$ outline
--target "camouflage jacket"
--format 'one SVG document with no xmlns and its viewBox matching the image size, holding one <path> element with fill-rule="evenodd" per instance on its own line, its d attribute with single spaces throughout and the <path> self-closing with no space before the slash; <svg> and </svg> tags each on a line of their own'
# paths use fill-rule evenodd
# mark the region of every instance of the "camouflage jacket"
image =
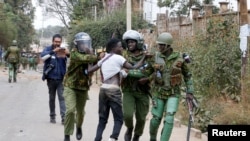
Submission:
<svg viewBox="0 0 250 141">
<path fill-rule="evenodd" d="M 28 58 L 26 57 L 21 57 L 21 63 L 24 64 L 28 64 Z"/>
<path fill-rule="evenodd" d="M 4 60 L 8 62 L 9 63 L 19 63 L 20 59 L 20 51 L 18 47 L 16 46 L 10 46 L 7 50 L 7 51 L 4 57 Z"/>
<path fill-rule="evenodd" d="M 128 75 L 122 82 L 122 83 L 121 87 L 123 91 L 133 91 L 131 92 L 135 91 L 143 93 L 147 93 L 151 92 L 149 91 L 150 89 L 149 82 L 143 85 L 138 82 L 138 80 L 142 78 L 149 77 L 153 72 L 152 61 L 151 63 L 150 59 L 146 59 L 148 60 L 144 61 L 144 65 L 138 69 L 129 70 Z M 123 56 L 126 58 L 127 62 L 128 62 L 133 65 L 137 64 L 141 59 L 143 56 L 143 52 L 142 52 L 137 56 L 134 55 L 128 51 L 124 51 L 126 52 L 123 52 Z"/>
<path fill-rule="evenodd" d="M 86 54 L 80 53 L 75 49 L 73 49 L 70 54 L 70 63 L 65 74 L 63 82 L 64 86 L 69 87 L 73 89 L 84 90 L 89 90 L 90 85 L 89 82 L 91 79 L 91 75 L 90 77 L 87 73 L 88 65 L 89 63 L 93 63 L 97 61 L 97 56 L 89 54 Z"/>
<path fill-rule="evenodd" d="M 181 54 L 177 52 L 173 52 L 167 57 L 159 52 L 156 52 L 155 57 L 154 67 L 155 73 L 153 74 L 152 85 L 152 90 L 153 96 L 156 96 L 162 98 L 166 98 L 169 96 L 167 95 L 175 94 L 180 95 L 181 93 L 181 86 L 183 81 L 185 82 L 186 90 L 187 93 L 193 93 L 193 89 L 192 76 L 187 64 L 184 60 Z"/>
</svg>

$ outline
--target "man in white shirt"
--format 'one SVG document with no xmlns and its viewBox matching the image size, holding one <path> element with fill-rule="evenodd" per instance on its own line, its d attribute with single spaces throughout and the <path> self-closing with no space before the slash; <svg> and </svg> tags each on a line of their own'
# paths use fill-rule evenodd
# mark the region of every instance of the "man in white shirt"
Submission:
<svg viewBox="0 0 250 141">
<path fill-rule="evenodd" d="M 122 44 L 120 40 L 113 38 L 107 43 L 106 49 L 107 53 L 105 55 L 97 64 L 88 70 L 89 72 L 90 73 L 97 70 L 97 69 L 101 68 L 102 81 L 103 83 L 100 89 L 99 96 L 99 123 L 97 129 L 95 140 L 96 141 L 101 141 L 102 139 L 102 135 L 107 123 L 109 116 L 109 112 L 111 108 L 112 114 L 113 112 L 114 122 L 113 131 L 110 137 L 109 141 L 117 141 L 121 128 L 123 124 L 122 100 L 122 94 L 120 88 L 120 83 L 122 78 L 120 76 L 122 68 L 131 69 L 139 68 L 139 67 L 143 65 L 143 62 L 146 57 L 144 56 L 137 64 L 133 66 L 127 62 L 125 58 L 121 56 L 123 48 L 122 49 Z M 126 72 L 122 72 L 123 76 L 126 76 Z"/>
</svg>

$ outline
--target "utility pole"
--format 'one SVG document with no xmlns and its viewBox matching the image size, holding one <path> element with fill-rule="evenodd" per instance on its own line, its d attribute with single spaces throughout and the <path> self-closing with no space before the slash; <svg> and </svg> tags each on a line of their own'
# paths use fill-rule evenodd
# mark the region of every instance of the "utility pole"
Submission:
<svg viewBox="0 0 250 141">
<path fill-rule="evenodd" d="M 126 19 L 127 25 L 126 23 L 127 27 L 126 25 L 127 30 L 131 30 L 131 12 L 132 14 L 131 10 L 132 12 L 131 7 L 131 0 L 126 0 Z"/>
<path fill-rule="evenodd" d="M 248 34 L 248 15 L 247 4 L 247 0 L 238 0 L 239 13 L 240 29 L 241 33 L 240 34 L 241 45 L 240 45 L 242 50 L 243 47 L 241 61 L 241 92 L 243 95 L 244 91 L 244 85 L 245 85 L 244 81 L 246 73 L 247 59 L 248 51 L 247 47 L 248 35 L 245 33 L 242 32 L 247 32 Z M 246 27 L 247 31 L 241 30 Z M 243 96 L 244 98 L 244 95 Z"/>
<path fill-rule="evenodd" d="M 239 18 L 240 16 L 240 26 L 242 26 L 248 24 L 248 15 L 247 4 L 247 0 L 238 0 L 240 1 L 239 5 L 240 11 Z M 242 72 L 242 77 L 244 78 L 246 73 L 247 57 L 247 49 L 244 56 L 242 56 L 242 69 L 241 74 Z"/>
<path fill-rule="evenodd" d="M 94 9 L 94 21 L 98 20 L 97 19 L 97 6 L 95 4 Z"/>
<path fill-rule="evenodd" d="M 45 5 L 41 5 L 42 13 L 42 25 L 41 32 L 40 43 L 40 47 L 43 47 L 44 45 L 44 23 L 46 14 L 47 14 L 45 9 Z"/>
</svg>

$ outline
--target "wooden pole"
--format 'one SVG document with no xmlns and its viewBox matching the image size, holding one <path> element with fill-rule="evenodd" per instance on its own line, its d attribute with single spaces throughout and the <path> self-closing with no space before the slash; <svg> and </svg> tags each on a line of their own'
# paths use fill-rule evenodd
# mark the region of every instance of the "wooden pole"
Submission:
<svg viewBox="0 0 250 141">
<path fill-rule="evenodd" d="M 248 15 L 247 4 L 247 0 L 238 0 L 239 10 L 239 15 L 240 27 L 244 25 L 248 24 Z M 246 49 L 245 55 L 241 57 L 241 93 L 244 99 L 244 91 L 245 93 L 244 88 L 245 88 L 244 85 L 245 84 L 244 81 L 246 73 L 247 61 L 248 49 Z"/>
<path fill-rule="evenodd" d="M 246 24 L 248 24 L 248 14 L 247 5 L 247 1 L 245 0 L 239 0 L 240 2 L 240 26 L 242 26 Z M 247 54 L 246 52 L 246 56 L 242 57 L 242 68 L 241 75 L 242 73 L 242 78 L 244 78 L 246 73 L 247 58 Z"/>
</svg>

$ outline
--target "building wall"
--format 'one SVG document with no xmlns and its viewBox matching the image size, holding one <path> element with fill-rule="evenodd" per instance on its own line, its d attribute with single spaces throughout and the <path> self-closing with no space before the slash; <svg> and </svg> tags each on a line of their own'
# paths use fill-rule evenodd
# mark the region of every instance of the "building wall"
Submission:
<svg viewBox="0 0 250 141">
<path fill-rule="evenodd" d="M 223 12 L 222 10 L 219 14 L 216 14 L 212 15 L 210 10 L 204 13 L 211 13 L 207 15 L 205 14 L 201 16 L 202 15 L 195 15 L 195 13 L 193 10 L 193 16 L 191 17 L 168 17 L 168 11 L 166 14 L 160 13 L 162 14 L 157 14 L 156 29 L 156 36 L 163 32 L 169 32 L 176 38 L 183 38 L 194 35 L 197 32 L 201 32 L 205 33 L 206 31 L 206 24 L 209 20 L 217 18 L 225 18 L 230 16 L 236 22 L 234 23 L 239 23 L 239 17 L 238 12 L 233 12 L 226 9 L 225 11 L 225 8 Z M 248 11 L 248 23 L 250 23 L 250 11 Z"/>
<path fill-rule="evenodd" d="M 163 8 L 158 7 L 157 4 L 158 1 L 156 0 L 139 0 L 143 3 L 142 7 L 143 5 L 143 15 L 144 19 L 152 24 L 156 24 L 157 14 L 158 13 L 162 13 L 166 14 L 166 12 L 167 8 L 165 7 L 161 7 Z"/>
<path fill-rule="evenodd" d="M 177 39 L 183 39 L 189 37 L 191 37 L 199 32 L 206 33 L 207 25 L 208 20 L 219 18 L 220 19 L 229 17 L 232 18 L 235 23 L 239 23 L 239 17 L 238 12 L 233 12 L 229 9 L 226 8 L 228 7 L 226 2 L 222 3 L 219 4 L 224 4 L 225 5 L 219 7 L 221 7 L 219 14 L 212 14 L 212 5 L 204 5 L 205 12 L 204 15 L 200 15 L 199 9 L 196 8 L 192 9 L 191 15 L 193 16 L 189 17 L 168 17 L 168 10 L 164 13 L 158 13 L 157 15 L 155 28 L 153 28 L 153 31 L 148 30 L 144 30 L 140 31 L 143 35 L 144 36 L 145 44 L 147 44 L 149 48 L 152 48 L 156 46 L 156 40 L 158 35 L 163 32 L 170 32 L 176 40 Z M 248 11 L 248 23 L 250 23 L 250 11 Z"/>
</svg>

